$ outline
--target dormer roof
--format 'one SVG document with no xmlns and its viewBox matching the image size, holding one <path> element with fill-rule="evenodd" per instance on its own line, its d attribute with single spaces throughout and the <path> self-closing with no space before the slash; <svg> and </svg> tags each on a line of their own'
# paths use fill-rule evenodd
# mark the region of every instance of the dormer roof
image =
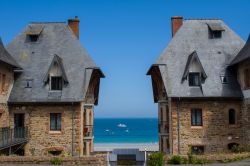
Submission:
<svg viewBox="0 0 250 166">
<path fill-rule="evenodd" d="M 59 67 L 62 73 L 62 75 L 61 75 L 64 82 L 67 83 L 69 82 L 65 71 L 62 58 L 61 59 L 58 55 L 54 55 L 54 56 L 50 65 L 47 72 L 46 72 L 45 76 L 43 80 L 44 83 L 47 83 L 49 79 L 49 73 L 54 65 L 56 63 Z"/>
<path fill-rule="evenodd" d="M 186 78 L 187 80 L 187 78 L 189 71 L 190 66 L 193 61 L 196 60 L 196 61 L 201 69 L 201 75 L 203 79 L 207 78 L 207 75 L 201 63 L 197 53 L 196 51 L 193 51 L 188 57 L 184 72 L 182 77 L 182 81 L 184 81 Z"/>
</svg>

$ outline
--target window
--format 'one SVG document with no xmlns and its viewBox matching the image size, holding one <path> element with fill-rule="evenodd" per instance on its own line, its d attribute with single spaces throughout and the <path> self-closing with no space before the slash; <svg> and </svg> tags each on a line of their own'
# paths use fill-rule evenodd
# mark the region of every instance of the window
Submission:
<svg viewBox="0 0 250 166">
<path fill-rule="evenodd" d="M 211 36 L 212 35 L 211 37 L 214 39 L 217 38 L 221 38 L 222 36 L 222 31 L 212 31 L 211 34 L 212 32 Z"/>
<path fill-rule="evenodd" d="M 226 76 L 221 76 L 221 80 L 222 84 L 227 84 L 228 82 L 228 77 Z"/>
<path fill-rule="evenodd" d="M 200 73 L 196 73 L 192 72 L 194 73 L 189 73 L 189 86 L 200 86 L 201 82 L 200 77 Z"/>
<path fill-rule="evenodd" d="M 50 130 L 53 131 L 61 131 L 61 113 L 50 113 Z"/>
<path fill-rule="evenodd" d="M 228 116 L 229 114 L 229 124 L 236 124 L 236 113 L 234 109 L 230 109 L 229 112 Z"/>
<path fill-rule="evenodd" d="M 192 153 L 196 155 L 204 154 L 204 146 L 192 146 L 191 149 Z"/>
<path fill-rule="evenodd" d="M 250 89 L 250 69 L 248 68 L 244 70 L 244 79 L 245 89 Z"/>
<path fill-rule="evenodd" d="M 62 90 L 62 85 L 63 81 L 62 83 L 62 77 L 58 76 L 54 76 L 52 77 L 51 78 L 51 90 Z"/>
<path fill-rule="evenodd" d="M 37 42 L 39 37 L 39 35 L 28 35 L 29 37 L 30 42 Z"/>
<path fill-rule="evenodd" d="M 202 119 L 202 109 L 192 109 L 191 112 L 191 125 L 194 126 L 202 126 L 203 125 L 202 122 L 203 124 Z"/>
<path fill-rule="evenodd" d="M 25 88 L 32 88 L 32 86 L 33 80 L 27 79 L 26 81 Z"/>
</svg>

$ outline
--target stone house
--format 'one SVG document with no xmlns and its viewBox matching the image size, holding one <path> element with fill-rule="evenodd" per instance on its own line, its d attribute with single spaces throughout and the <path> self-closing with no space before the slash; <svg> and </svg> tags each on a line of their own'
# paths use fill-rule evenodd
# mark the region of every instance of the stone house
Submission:
<svg viewBox="0 0 250 166">
<path fill-rule="evenodd" d="M 35 22 L 29 23 L 5 48 L 0 42 L 0 81 L 0 85 L 3 87 L 0 96 L 0 114 L 1 118 L 0 125 L 1 129 L 0 150 L 8 150 L 11 154 L 23 147 L 24 154 L 38 156 L 51 154 L 54 155 L 64 154 L 81 156 L 84 155 L 90 155 L 93 150 L 93 129 L 94 105 L 98 105 L 98 99 L 100 80 L 104 75 L 81 45 L 79 41 L 79 18 L 68 19 L 68 25 L 63 22 Z"/>
<path fill-rule="evenodd" d="M 246 43 L 220 19 L 185 19 L 178 16 L 172 18 L 172 39 L 155 63 L 150 68 L 147 74 L 151 76 L 153 90 L 154 102 L 158 103 L 159 141 L 160 150 L 168 154 L 181 154 L 185 155 L 190 150 L 196 154 L 217 152 L 232 148 L 233 145 L 250 145 L 250 121 L 250 107 L 248 99 L 250 98 L 250 38 Z"/>
</svg>

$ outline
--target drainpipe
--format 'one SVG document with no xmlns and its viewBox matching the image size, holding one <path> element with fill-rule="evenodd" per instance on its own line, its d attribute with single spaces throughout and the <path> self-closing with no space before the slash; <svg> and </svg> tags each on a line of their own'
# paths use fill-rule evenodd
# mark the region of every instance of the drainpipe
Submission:
<svg viewBox="0 0 250 166">
<path fill-rule="evenodd" d="M 178 139 L 178 154 L 180 154 L 180 112 L 179 114 L 180 110 L 180 96 L 179 99 L 177 103 L 177 125 Z"/>
<path fill-rule="evenodd" d="M 73 105 L 73 101 L 71 106 L 72 116 L 72 156 L 76 155 L 74 153 L 74 144 L 75 140 L 74 135 L 74 117 L 75 111 L 73 107 L 74 103 Z"/>
</svg>

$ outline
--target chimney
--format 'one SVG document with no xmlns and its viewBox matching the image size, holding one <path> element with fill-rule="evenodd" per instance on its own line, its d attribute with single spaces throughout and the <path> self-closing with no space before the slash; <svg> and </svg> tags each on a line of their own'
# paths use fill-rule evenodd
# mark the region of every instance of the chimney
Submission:
<svg viewBox="0 0 250 166">
<path fill-rule="evenodd" d="M 78 16 L 74 16 L 76 17 L 72 19 L 68 19 L 68 26 L 69 26 L 76 37 L 78 40 L 79 38 L 79 25 L 80 19 L 79 21 Z"/>
<path fill-rule="evenodd" d="M 182 26 L 183 20 L 182 16 L 173 16 L 172 18 L 171 16 L 172 26 L 172 37 L 176 34 L 180 27 Z"/>
</svg>

